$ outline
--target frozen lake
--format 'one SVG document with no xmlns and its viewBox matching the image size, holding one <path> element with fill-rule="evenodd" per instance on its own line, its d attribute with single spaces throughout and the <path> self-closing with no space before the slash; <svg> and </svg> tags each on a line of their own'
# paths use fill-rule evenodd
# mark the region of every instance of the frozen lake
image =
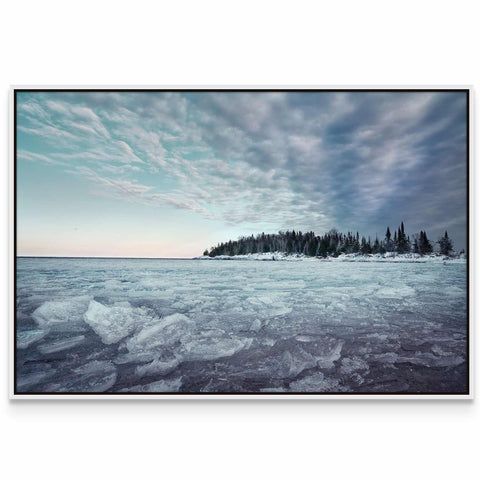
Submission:
<svg viewBox="0 0 480 480">
<path fill-rule="evenodd" d="M 17 263 L 17 391 L 22 392 L 342 392 L 392 393 L 397 392 L 466 393 L 467 361 L 466 263 L 351 263 L 311 261 L 289 262 L 117 259 L 18 258 Z"/>
</svg>

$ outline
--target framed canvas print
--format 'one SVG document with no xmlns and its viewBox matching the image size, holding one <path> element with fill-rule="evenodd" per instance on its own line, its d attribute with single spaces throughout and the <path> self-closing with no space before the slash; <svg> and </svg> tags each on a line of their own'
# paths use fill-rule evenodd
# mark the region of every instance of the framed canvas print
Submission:
<svg viewBox="0 0 480 480">
<path fill-rule="evenodd" d="M 12 215 L 11 398 L 202 398 L 206 397 L 243 398 L 471 398 L 469 299 L 469 210 L 470 88 L 235 88 L 13 88 L 11 94 L 11 175 Z"/>
</svg>

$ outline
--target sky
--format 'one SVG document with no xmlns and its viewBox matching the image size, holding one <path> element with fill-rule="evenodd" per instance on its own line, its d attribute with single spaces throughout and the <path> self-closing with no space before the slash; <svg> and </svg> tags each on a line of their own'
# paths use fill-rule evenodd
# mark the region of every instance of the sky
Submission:
<svg viewBox="0 0 480 480">
<path fill-rule="evenodd" d="M 383 238 L 387 226 L 394 230 L 404 220 L 406 233 L 412 235 L 424 229 L 433 242 L 447 229 L 457 251 L 466 247 L 466 118 L 467 98 L 464 92 L 84 92 L 17 92 L 17 255 L 39 256 L 192 257 L 217 243 L 245 235 L 291 229 L 323 234 L 333 228 Z"/>
</svg>

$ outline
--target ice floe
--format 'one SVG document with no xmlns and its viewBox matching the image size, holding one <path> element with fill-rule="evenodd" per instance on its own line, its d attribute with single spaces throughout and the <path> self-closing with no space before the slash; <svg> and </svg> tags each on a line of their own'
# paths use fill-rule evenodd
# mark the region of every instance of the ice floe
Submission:
<svg viewBox="0 0 480 480">
<path fill-rule="evenodd" d="M 34 386 L 45 380 L 45 379 L 49 377 L 50 372 L 41 372 L 37 371 L 37 372 L 30 373 L 22 375 L 17 381 L 17 387 L 20 391 L 28 387 Z"/>
<path fill-rule="evenodd" d="M 182 314 L 173 314 L 158 320 L 153 324 L 144 327 L 136 334 L 127 340 L 126 345 L 130 353 L 160 352 L 166 347 L 188 337 L 191 333 L 194 322 L 186 316 Z"/>
<path fill-rule="evenodd" d="M 157 358 L 148 363 L 142 365 L 136 366 L 135 373 L 137 377 L 142 377 L 150 375 L 158 374 L 163 375 L 167 374 L 174 370 L 180 363 L 179 356 L 173 356 L 170 358 Z"/>
<path fill-rule="evenodd" d="M 146 315 L 145 310 L 138 308 L 132 308 L 129 302 L 117 302 L 111 306 L 107 306 L 92 300 L 89 305 L 84 317 L 86 323 L 100 336 L 103 343 L 108 344 L 116 343 L 127 336 L 132 333 L 139 319 L 144 319 Z"/>
<path fill-rule="evenodd" d="M 348 387 L 341 385 L 338 379 L 327 377 L 321 372 L 318 372 L 313 375 L 302 378 L 302 379 L 291 382 L 289 386 L 289 390 L 295 392 L 340 392 L 349 391 Z"/>
<path fill-rule="evenodd" d="M 341 360 L 340 373 L 345 374 L 351 374 L 360 371 L 365 372 L 369 372 L 369 367 L 367 362 L 358 357 L 346 357 Z"/>
<path fill-rule="evenodd" d="M 117 369 L 111 361 L 104 361 L 94 360 L 73 370 L 76 377 L 75 382 L 71 389 L 74 391 L 103 392 L 111 388 L 115 384 L 117 377 Z"/>
<path fill-rule="evenodd" d="M 185 360 L 191 361 L 200 360 L 212 360 L 224 357 L 228 357 L 233 355 L 241 350 L 245 348 L 249 348 L 252 343 L 252 339 L 239 338 L 235 339 L 224 337 L 203 337 L 201 336 L 190 340 L 182 342 L 181 354 Z"/>
<path fill-rule="evenodd" d="M 122 392 L 138 392 L 159 393 L 174 392 L 178 392 L 181 387 L 182 383 L 182 377 L 177 377 L 179 378 L 161 380 L 150 383 L 143 385 L 135 385 L 131 387 L 119 390 Z"/>
<path fill-rule="evenodd" d="M 47 330 L 43 330 L 37 329 L 35 330 L 29 330 L 17 332 L 16 339 L 18 348 L 23 349 L 27 348 L 34 343 L 39 341 L 46 336 L 50 332 Z"/>
<path fill-rule="evenodd" d="M 63 339 L 48 343 L 43 344 L 38 346 L 38 350 L 45 355 L 53 353 L 56 353 L 61 351 L 70 349 L 82 343 L 85 339 L 85 335 L 79 335 L 77 336 Z"/>
<path fill-rule="evenodd" d="M 83 315 L 87 309 L 91 297 L 87 296 L 80 296 L 71 298 L 67 300 L 51 301 L 46 301 L 32 313 L 32 317 L 40 328 L 55 331 L 83 331 Z"/>
</svg>

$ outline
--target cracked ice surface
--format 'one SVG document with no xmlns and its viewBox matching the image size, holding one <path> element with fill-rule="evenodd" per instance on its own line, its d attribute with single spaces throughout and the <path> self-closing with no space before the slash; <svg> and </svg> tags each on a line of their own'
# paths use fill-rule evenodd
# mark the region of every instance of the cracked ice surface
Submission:
<svg viewBox="0 0 480 480">
<path fill-rule="evenodd" d="M 17 387 L 20 392 L 184 392 L 466 392 L 466 264 L 462 263 L 321 262 L 314 259 L 293 262 L 166 260 L 114 259 L 61 259 L 19 258 L 17 262 Z"/>
</svg>

